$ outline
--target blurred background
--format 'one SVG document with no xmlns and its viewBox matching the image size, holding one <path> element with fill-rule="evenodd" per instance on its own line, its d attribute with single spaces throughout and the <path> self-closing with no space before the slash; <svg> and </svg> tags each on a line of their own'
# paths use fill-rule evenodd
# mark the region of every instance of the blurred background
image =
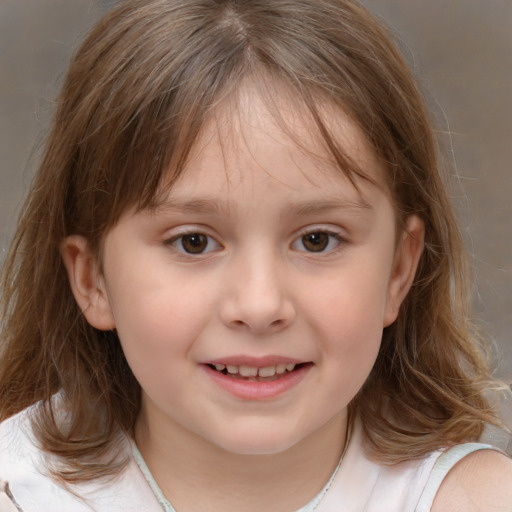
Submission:
<svg viewBox="0 0 512 512">
<path fill-rule="evenodd" d="M 400 46 L 419 79 L 437 121 L 441 137 L 448 148 L 456 175 L 452 176 L 454 184 L 451 193 L 462 227 L 474 270 L 474 307 L 483 327 L 496 342 L 496 376 L 512 382 L 512 149 L 512 0 L 364 0 L 365 4 L 381 17 L 402 40 Z M 114 4 L 115 0 L 0 0 L 0 265 L 3 261 L 12 234 L 22 198 L 26 191 L 38 158 L 37 144 L 43 137 L 51 119 L 58 86 L 73 50 L 93 23 Z"/>
</svg>

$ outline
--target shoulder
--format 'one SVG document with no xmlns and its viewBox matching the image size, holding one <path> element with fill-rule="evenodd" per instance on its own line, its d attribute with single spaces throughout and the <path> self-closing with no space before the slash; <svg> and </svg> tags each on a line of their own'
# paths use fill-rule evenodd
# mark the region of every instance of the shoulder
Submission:
<svg viewBox="0 0 512 512">
<path fill-rule="evenodd" d="M 0 468 L 3 469 L 13 462 L 19 462 L 19 456 L 29 450 L 33 445 L 30 441 L 32 437 L 31 419 L 35 409 L 34 405 L 0 423 L 0 451 L 2 455 L 0 462 Z"/>
<path fill-rule="evenodd" d="M 110 512 L 114 510 L 123 510 L 123 512 L 157 511 L 161 509 L 133 458 L 131 454 L 131 445 L 126 437 L 120 449 L 124 451 L 128 461 L 127 465 L 117 476 L 107 480 L 94 480 L 65 485 L 51 477 L 48 469 L 51 465 L 52 458 L 41 449 L 32 429 L 32 420 L 37 413 L 37 406 L 33 406 L 0 423 L 0 483 L 0 512 L 7 511 L 8 498 L 12 497 L 23 511 L 33 510 L 39 512 Z"/>
<path fill-rule="evenodd" d="M 468 455 L 460 460 L 447 474 L 436 495 L 432 508 L 432 512 L 510 512 L 512 508 L 512 459 L 495 450 L 479 450 Z"/>
<path fill-rule="evenodd" d="M 22 510 L 26 508 L 30 509 L 30 495 L 37 496 L 45 489 L 52 489 L 52 483 L 44 474 L 40 465 L 44 458 L 33 435 L 32 426 L 32 419 L 37 410 L 37 406 L 32 406 L 0 423 L 0 479 L 2 483 L 2 498 L 5 502 L 7 497 L 18 502 Z M 41 510 L 45 510 L 43 502 Z"/>
</svg>

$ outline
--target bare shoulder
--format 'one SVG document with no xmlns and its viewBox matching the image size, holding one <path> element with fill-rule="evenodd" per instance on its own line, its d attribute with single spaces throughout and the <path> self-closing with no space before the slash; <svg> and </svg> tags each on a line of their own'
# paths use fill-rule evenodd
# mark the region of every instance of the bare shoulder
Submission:
<svg viewBox="0 0 512 512">
<path fill-rule="evenodd" d="M 496 451 L 490 450 L 481 450 L 468 455 L 455 465 L 445 478 L 437 494 L 431 512 L 512 512 L 512 459 Z"/>
</svg>

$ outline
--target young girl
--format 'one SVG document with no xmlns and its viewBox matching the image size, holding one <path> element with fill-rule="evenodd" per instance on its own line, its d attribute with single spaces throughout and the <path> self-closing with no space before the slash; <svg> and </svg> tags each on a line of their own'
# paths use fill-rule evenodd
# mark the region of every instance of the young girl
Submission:
<svg viewBox="0 0 512 512">
<path fill-rule="evenodd" d="M 196 511 L 399 511 L 512 510 L 512 461 L 478 441 L 486 424 L 500 424 L 485 395 L 490 388 L 489 372 L 468 319 L 466 272 L 461 242 L 440 176 L 437 151 L 425 107 L 406 65 L 380 24 L 353 0 L 136 0 L 120 3 L 89 35 L 70 66 L 44 156 L 26 203 L 3 275 L 0 455 L 0 510 L 29 512 Z"/>
</svg>

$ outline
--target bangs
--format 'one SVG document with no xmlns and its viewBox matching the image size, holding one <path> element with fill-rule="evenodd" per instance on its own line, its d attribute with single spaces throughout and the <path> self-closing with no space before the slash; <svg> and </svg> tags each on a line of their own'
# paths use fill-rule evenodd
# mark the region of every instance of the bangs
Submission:
<svg viewBox="0 0 512 512">
<path fill-rule="evenodd" d="M 377 179 L 356 163 L 349 155 L 351 141 L 345 138 L 347 115 L 344 109 L 328 99 L 329 103 L 318 94 L 305 88 L 297 90 L 280 77 L 271 76 L 266 70 L 260 68 L 257 73 L 252 72 L 245 78 L 241 77 L 236 87 L 232 87 L 227 91 L 221 91 L 218 98 L 199 112 L 197 117 L 188 117 L 181 120 L 184 126 L 177 130 L 182 138 L 169 156 L 165 167 L 161 168 L 156 188 L 149 190 L 146 198 L 135 206 L 136 210 L 158 208 L 166 199 L 175 182 L 186 170 L 191 158 L 202 149 L 198 146 L 207 125 L 213 122 L 221 133 L 219 137 L 225 147 L 237 151 L 229 145 L 240 136 L 250 145 L 251 133 L 243 134 L 238 133 L 252 103 L 260 100 L 284 136 L 294 144 L 302 153 L 318 162 L 319 172 L 338 172 L 345 176 L 359 193 L 361 180 L 387 190 L 387 186 L 382 186 L 383 179 Z M 359 128 L 349 116 L 352 126 Z M 163 146 L 166 140 L 155 142 Z M 313 176 L 304 176 L 312 181 Z"/>
<path fill-rule="evenodd" d="M 375 108 L 368 99 L 373 93 L 364 89 L 380 82 L 370 76 L 363 80 L 356 75 L 361 72 L 349 52 L 355 42 L 351 40 L 354 31 L 340 32 L 338 24 L 326 17 L 317 20 L 320 26 L 335 25 L 339 37 L 347 39 L 336 54 L 331 47 L 322 53 L 318 51 L 327 42 L 307 29 L 309 36 L 301 38 L 297 27 L 286 27 L 286 4 L 281 5 L 282 12 L 268 10 L 267 2 L 238 5 L 230 2 L 155 2 L 128 4 L 115 11 L 115 24 L 108 16 L 89 36 L 71 66 L 62 94 L 63 101 L 57 119 L 67 156 L 70 187 L 67 193 L 66 234 L 81 234 L 90 238 L 92 247 L 128 208 L 149 209 L 159 202 L 159 195 L 173 185 L 181 173 L 207 119 L 225 99 L 234 97 L 244 81 L 252 80 L 279 125 L 301 148 L 308 151 L 303 137 L 294 130 L 283 110 L 281 101 L 283 93 L 296 108 L 293 117 L 302 116 L 319 139 L 335 166 L 348 177 L 357 189 L 357 179 L 371 180 L 364 169 L 359 169 L 347 156 L 337 134 L 334 112 L 338 109 L 354 121 L 377 156 L 382 159 L 382 138 L 388 128 L 370 110 Z M 314 20 L 321 15 L 305 4 L 304 8 Z M 82 69 L 88 69 L 88 78 L 84 83 Z M 343 18 L 343 10 L 340 3 L 338 14 Z"/>
</svg>

